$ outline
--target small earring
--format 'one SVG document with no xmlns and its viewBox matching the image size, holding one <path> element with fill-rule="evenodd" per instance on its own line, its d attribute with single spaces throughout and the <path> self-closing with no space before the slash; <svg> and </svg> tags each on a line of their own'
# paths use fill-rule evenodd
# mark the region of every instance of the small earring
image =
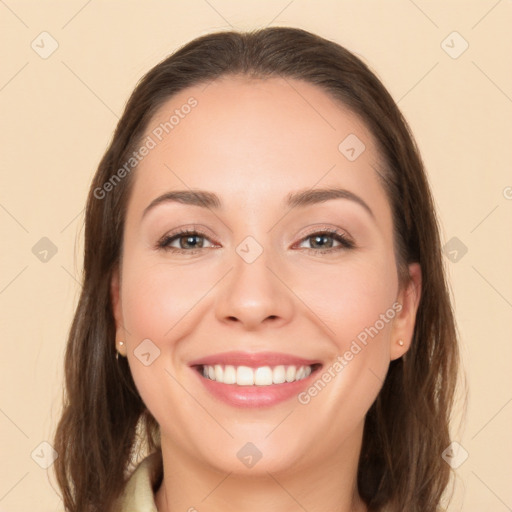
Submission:
<svg viewBox="0 0 512 512">
<path fill-rule="evenodd" d="M 116 362 L 119 358 L 119 352 L 120 351 L 116 350 Z M 124 345 L 124 342 L 123 341 L 119 341 L 119 345 L 122 346 Z"/>
<path fill-rule="evenodd" d="M 404 346 L 404 341 L 400 339 L 399 341 L 398 339 L 398 343 L 400 346 Z"/>
</svg>

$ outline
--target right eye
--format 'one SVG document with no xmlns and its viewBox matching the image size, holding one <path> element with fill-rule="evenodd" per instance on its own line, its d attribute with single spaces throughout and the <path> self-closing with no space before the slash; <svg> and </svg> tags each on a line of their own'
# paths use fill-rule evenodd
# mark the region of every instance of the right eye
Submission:
<svg viewBox="0 0 512 512">
<path fill-rule="evenodd" d="M 157 244 L 157 248 L 167 251 L 182 253 L 195 253 L 204 248 L 209 248 L 204 246 L 204 241 L 209 240 L 204 233 L 194 230 L 185 229 L 174 233 L 168 234 L 161 238 Z"/>
</svg>

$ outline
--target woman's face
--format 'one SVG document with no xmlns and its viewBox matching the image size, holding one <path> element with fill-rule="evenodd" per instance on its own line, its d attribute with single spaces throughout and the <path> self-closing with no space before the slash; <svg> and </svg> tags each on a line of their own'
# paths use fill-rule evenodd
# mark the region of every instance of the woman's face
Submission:
<svg viewBox="0 0 512 512">
<path fill-rule="evenodd" d="M 253 80 L 233 76 L 180 92 L 161 107 L 147 130 L 137 169 L 127 210 L 121 268 L 111 281 L 117 333 L 142 399 L 161 427 L 162 447 L 201 464 L 232 472 L 284 471 L 321 463 L 343 464 L 343 457 L 357 457 L 365 415 L 379 392 L 391 360 L 404 354 L 411 340 L 420 287 L 420 267 L 411 264 L 412 285 L 400 291 L 394 253 L 390 204 L 378 179 L 379 159 L 374 140 L 360 120 L 313 85 L 289 79 Z M 193 197 L 192 191 L 208 195 Z"/>
</svg>

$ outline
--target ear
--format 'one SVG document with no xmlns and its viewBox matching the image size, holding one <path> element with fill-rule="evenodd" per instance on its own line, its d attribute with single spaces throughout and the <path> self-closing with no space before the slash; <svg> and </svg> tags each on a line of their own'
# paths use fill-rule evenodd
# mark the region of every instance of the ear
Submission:
<svg viewBox="0 0 512 512">
<path fill-rule="evenodd" d="M 126 332 L 124 328 L 124 324 L 122 314 L 122 309 L 120 287 L 121 283 L 120 282 L 119 268 L 117 266 L 112 274 L 110 286 L 110 292 L 112 308 L 115 322 L 116 334 L 115 345 L 120 354 L 126 356 Z M 121 345 L 120 342 L 124 342 Z"/>
<path fill-rule="evenodd" d="M 422 275 L 419 263 L 413 263 L 409 265 L 409 271 L 410 279 L 406 286 L 401 290 L 397 298 L 397 303 L 401 305 L 401 309 L 397 308 L 398 313 L 393 324 L 390 351 L 390 359 L 393 360 L 398 358 L 405 354 L 410 348 L 413 336 L 417 310 L 420 302 L 422 285 Z M 399 340 L 403 340 L 403 345 L 399 344 Z"/>
</svg>

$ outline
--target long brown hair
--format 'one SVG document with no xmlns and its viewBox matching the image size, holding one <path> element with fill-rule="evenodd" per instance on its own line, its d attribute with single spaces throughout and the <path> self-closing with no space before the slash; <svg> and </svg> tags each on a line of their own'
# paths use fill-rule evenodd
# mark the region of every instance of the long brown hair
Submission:
<svg viewBox="0 0 512 512">
<path fill-rule="evenodd" d="M 115 327 L 110 298 L 110 278 L 120 262 L 126 208 L 135 169 L 105 193 L 98 193 L 130 157 L 139 144 L 154 114 L 165 101 L 186 88 L 230 75 L 260 78 L 278 77 L 301 80 L 317 86 L 359 116 L 373 134 L 380 152 L 380 175 L 392 209 L 396 256 L 401 285 L 408 281 L 407 263 L 419 262 L 422 269 L 422 293 L 411 347 L 403 357 L 392 361 L 381 391 L 366 417 L 358 473 L 359 492 L 370 510 L 378 510 L 384 506 L 395 512 L 433 512 L 440 509 L 441 498 L 449 482 L 451 469 L 440 456 L 450 443 L 449 424 L 459 364 L 456 330 L 443 268 L 439 234 L 432 197 L 419 153 L 407 124 L 387 90 L 363 62 L 340 45 L 300 29 L 275 27 L 249 32 L 219 32 L 199 37 L 184 46 L 150 70 L 139 83 L 131 96 L 93 179 L 86 206 L 83 287 L 69 335 L 65 358 L 65 386 L 64 409 L 55 434 L 55 447 L 59 455 L 54 465 L 66 510 L 71 512 L 110 511 L 114 500 L 120 493 L 142 442 L 148 452 L 159 449 L 158 426 L 138 394 L 125 358 L 115 359 Z"/>
</svg>

